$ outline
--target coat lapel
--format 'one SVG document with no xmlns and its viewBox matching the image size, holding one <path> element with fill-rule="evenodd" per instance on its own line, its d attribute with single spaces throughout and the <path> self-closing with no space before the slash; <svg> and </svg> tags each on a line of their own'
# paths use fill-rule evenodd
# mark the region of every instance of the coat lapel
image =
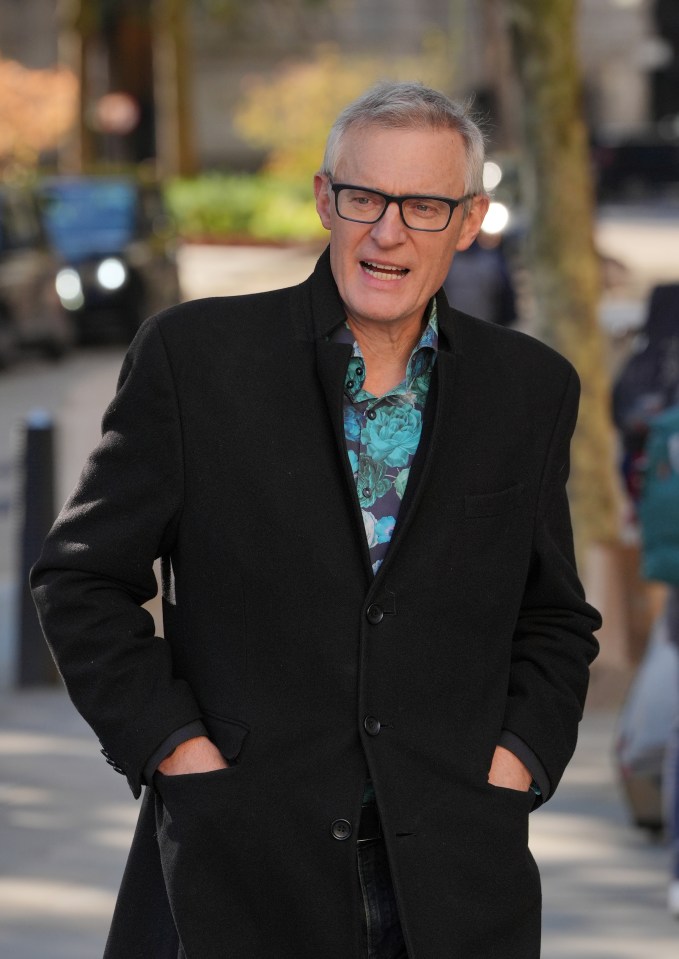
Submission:
<svg viewBox="0 0 679 959">
<path fill-rule="evenodd" d="M 344 383 L 347 367 L 352 352 L 350 344 L 334 343 L 324 339 L 316 341 L 316 362 L 318 375 L 320 379 L 331 420 L 336 443 L 343 457 L 347 459 L 344 431 L 343 412 L 343 395 Z"/>
<path fill-rule="evenodd" d="M 333 330 L 346 319 L 346 314 L 330 269 L 329 252 L 328 247 L 320 258 L 311 277 L 297 289 L 298 295 L 293 298 L 293 320 L 299 337 L 314 340 L 316 359 L 316 368 L 330 419 L 334 442 L 347 493 L 347 501 L 359 541 L 366 573 L 371 578 L 372 572 L 363 519 L 347 454 L 344 426 L 343 397 L 345 375 L 352 350 L 350 345 L 332 342 L 330 338 Z"/>
<path fill-rule="evenodd" d="M 449 306 L 442 291 L 437 297 L 437 310 L 439 326 L 439 347 L 424 415 L 422 434 L 412 466 L 397 522 L 388 551 L 377 575 L 378 580 L 387 571 L 417 514 L 418 506 L 426 492 L 429 478 L 440 461 L 443 447 L 461 449 L 460 435 L 464 427 L 460 414 L 462 403 L 460 378 L 463 374 L 463 357 L 459 355 L 453 321 L 454 313 Z M 451 476 L 451 487 L 455 477 Z"/>
<path fill-rule="evenodd" d="M 342 399 L 344 379 L 351 352 L 350 345 L 330 342 L 331 332 L 345 319 L 345 311 L 332 276 L 328 247 L 320 257 L 312 275 L 296 289 L 292 302 L 292 319 L 299 338 L 310 339 L 314 342 L 316 354 L 316 367 L 330 416 L 336 445 L 346 460 L 346 451 L 344 436 Z"/>
<path fill-rule="evenodd" d="M 388 568 L 416 517 L 419 503 L 426 492 L 429 476 L 438 457 L 438 448 L 442 439 L 451 428 L 453 422 L 452 405 L 451 401 L 455 380 L 456 357 L 452 354 L 439 351 L 425 409 L 422 433 L 412 467 L 394 531 L 387 553 L 377 576 L 381 577 Z"/>
</svg>

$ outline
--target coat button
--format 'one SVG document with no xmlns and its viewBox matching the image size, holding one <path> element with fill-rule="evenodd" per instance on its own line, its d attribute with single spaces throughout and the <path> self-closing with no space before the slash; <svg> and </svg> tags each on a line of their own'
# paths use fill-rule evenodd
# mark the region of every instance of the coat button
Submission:
<svg viewBox="0 0 679 959">
<path fill-rule="evenodd" d="M 366 716 L 363 723 L 365 729 L 368 734 L 372 736 L 376 736 L 380 733 L 381 727 L 380 721 L 375 716 Z"/>
<path fill-rule="evenodd" d="M 350 822 L 344 819 L 337 819 L 332 823 L 331 830 L 332 837 L 338 840 L 346 840 L 352 835 L 352 827 Z"/>
<path fill-rule="evenodd" d="M 376 604 L 372 604 L 367 608 L 366 615 L 368 620 L 371 624 L 376 625 L 383 619 L 384 613 L 381 607 Z"/>
</svg>

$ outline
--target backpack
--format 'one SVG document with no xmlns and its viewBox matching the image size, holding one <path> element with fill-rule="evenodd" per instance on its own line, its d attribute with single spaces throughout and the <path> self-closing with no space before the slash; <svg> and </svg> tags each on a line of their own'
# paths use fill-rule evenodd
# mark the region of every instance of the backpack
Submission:
<svg viewBox="0 0 679 959">
<path fill-rule="evenodd" d="M 650 420 L 645 449 L 645 468 L 638 513 L 640 523 L 642 546 L 641 552 L 642 572 L 646 579 L 679 585 L 679 405 L 674 405 Z"/>
</svg>

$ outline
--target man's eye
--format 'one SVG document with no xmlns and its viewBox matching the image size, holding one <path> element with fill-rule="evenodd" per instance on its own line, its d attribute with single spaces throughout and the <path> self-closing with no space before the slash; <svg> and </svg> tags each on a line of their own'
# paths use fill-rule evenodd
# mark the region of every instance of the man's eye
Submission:
<svg viewBox="0 0 679 959">
<path fill-rule="evenodd" d="M 377 198 L 368 194 L 354 194 L 349 197 L 351 203 L 355 206 L 359 206 L 364 208 L 376 205 Z"/>
<path fill-rule="evenodd" d="M 440 205 L 428 201 L 421 200 L 412 203 L 408 208 L 416 215 L 425 218 L 437 215 L 440 211 Z"/>
</svg>

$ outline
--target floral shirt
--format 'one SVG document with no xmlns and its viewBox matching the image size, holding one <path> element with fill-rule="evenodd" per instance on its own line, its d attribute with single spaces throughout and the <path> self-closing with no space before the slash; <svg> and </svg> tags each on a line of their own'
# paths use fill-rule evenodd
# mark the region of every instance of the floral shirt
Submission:
<svg viewBox="0 0 679 959">
<path fill-rule="evenodd" d="M 333 341 L 353 344 L 353 354 L 349 362 L 345 378 L 344 399 L 344 425 L 347 451 L 355 482 L 374 573 L 378 570 L 388 549 L 408 479 L 410 468 L 420 440 L 423 414 L 438 346 L 438 327 L 435 301 L 432 301 L 429 319 L 420 339 L 410 356 L 404 380 L 381 397 L 377 397 L 364 389 L 365 365 L 361 351 L 347 324 L 338 327 L 333 337 Z"/>
</svg>

